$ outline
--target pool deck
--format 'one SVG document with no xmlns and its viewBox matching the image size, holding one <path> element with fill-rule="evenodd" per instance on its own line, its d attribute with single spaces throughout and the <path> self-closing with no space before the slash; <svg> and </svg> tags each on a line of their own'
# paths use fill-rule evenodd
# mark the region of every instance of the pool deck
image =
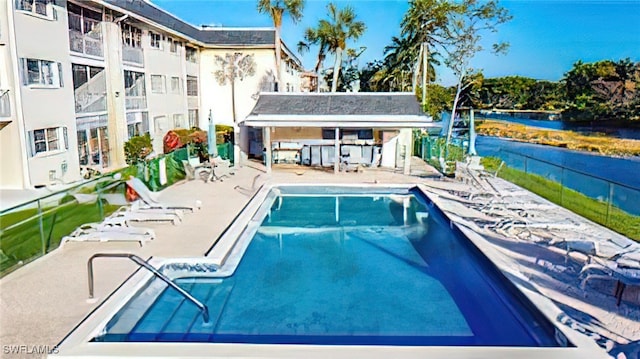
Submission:
<svg viewBox="0 0 640 359">
<path fill-rule="evenodd" d="M 452 180 L 436 179 L 436 172 L 416 159 L 412 176 L 381 170 L 366 170 L 361 173 L 333 173 L 297 168 L 276 168 L 269 177 L 260 165 L 254 164 L 238 169 L 235 175 L 222 182 L 206 183 L 197 180 L 179 183 L 163 191 L 159 198 L 174 201 L 202 200 L 202 209 L 192 214 L 186 214 L 182 223 L 175 226 L 164 224 L 144 224 L 156 231 L 157 238 L 140 248 L 136 242 L 68 243 L 64 246 L 0 279 L 0 342 L 3 346 L 1 357 L 38 357 L 24 350 L 17 354 L 7 354 L 8 346 L 46 346 L 52 348 L 138 268 L 132 262 L 120 259 L 98 259 L 95 263 L 95 295 L 98 301 L 88 301 L 87 278 L 87 259 L 95 253 L 133 253 L 143 258 L 156 257 L 201 257 L 242 209 L 262 183 L 421 183 L 427 192 L 432 188 L 432 199 L 466 231 L 472 231 L 481 235 L 487 245 L 495 249 L 509 267 L 529 280 L 526 284 L 535 291 L 552 300 L 567 314 L 564 318 L 556 318 L 565 325 L 590 336 L 613 353 L 624 351 L 629 355 L 637 355 L 639 350 L 632 342 L 640 340 L 640 289 L 629 286 L 625 292 L 620 306 L 616 306 L 611 283 L 594 281 L 596 288 L 590 285 L 583 291 L 579 286 L 578 273 L 584 259 L 580 253 L 571 253 L 571 258 L 563 251 L 536 241 L 541 235 L 532 230 L 525 236 L 516 222 L 502 221 L 502 225 L 491 226 L 475 209 L 464 210 L 464 201 L 443 192 L 478 191 L 472 184 Z M 534 203 L 540 205 L 531 207 L 529 218 L 542 218 L 544 222 L 558 224 L 544 229 L 552 235 L 597 238 L 608 244 L 616 243 L 625 248 L 629 240 L 518 188 L 495 177 L 490 184 L 506 199 L 509 192 L 518 198 L 517 203 Z"/>
</svg>

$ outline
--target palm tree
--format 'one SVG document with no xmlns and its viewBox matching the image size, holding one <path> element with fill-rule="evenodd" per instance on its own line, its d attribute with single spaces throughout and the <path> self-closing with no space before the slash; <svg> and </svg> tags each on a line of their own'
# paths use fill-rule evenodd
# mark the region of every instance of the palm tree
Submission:
<svg viewBox="0 0 640 359">
<path fill-rule="evenodd" d="M 440 0 L 411 0 L 409 4 L 409 8 L 401 23 L 401 33 L 402 37 L 407 39 L 413 55 L 417 55 L 414 59 L 414 82 L 417 82 L 418 70 L 421 69 L 422 75 L 422 98 L 423 106 L 426 99 L 426 86 L 430 79 L 431 67 L 430 63 L 433 56 L 429 57 L 429 50 L 447 45 L 448 37 L 443 30 L 447 25 L 449 20 L 448 16 L 451 11 L 456 5 L 448 1 Z M 422 59 L 422 63 L 418 62 Z M 435 70 L 433 74 L 435 78 Z"/>
<path fill-rule="evenodd" d="M 226 53 L 224 58 L 216 54 L 215 59 L 216 65 L 220 68 L 213 73 L 218 83 L 224 87 L 229 82 L 231 86 L 232 102 L 231 100 L 233 122 L 236 123 L 235 92 L 235 85 L 236 79 L 242 80 L 246 77 L 253 76 L 255 73 L 256 65 L 252 55 L 246 55 L 237 51 L 236 53 Z"/>
<path fill-rule="evenodd" d="M 325 36 L 321 36 L 321 33 L 326 32 L 326 29 L 316 28 L 306 28 L 304 36 L 304 41 L 300 41 L 298 44 L 297 49 L 300 54 L 302 54 L 310 50 L 311 45 L 315 45 L 319 46 L 316 63 L 314 67 L 314 71 L 316 75 L 319 75 L 319 72 L 323 65 L 324 60 L 326 57 L 326 53 L 328 49 L 328 44 Z"/>
<path fill-rule="evenodd" d="M 304 0 L 258 0 L 257 8 L 259 12 L 267 14 L 272 18 L 275 29 L 276 78 L 278 90 L 280 89 L 281 77 L 281 31 L 282 19 L 285 13 L 287 13 L 295 23 L 301 20 L 304 6 Z"/>
<path fill-rule="evenodd" d="M 313 34 L 318 40 L 318 44 L 325 44 L 327 51 L 335 54 L 335 59 L 333 73 L 332 92 L 336 92 L 340 70 L 342 63 L 342 54 L 345 49 L 348 40 L 356 40 L 363 34 L 366 29 L 365 24 L 361 21 L 356 21 L 356 15 L 353 9 L 349 5 L 340 11 L 334 3 L 329 3 L 327 6 L 329 20 L 320 20 Z"/>
</svg>

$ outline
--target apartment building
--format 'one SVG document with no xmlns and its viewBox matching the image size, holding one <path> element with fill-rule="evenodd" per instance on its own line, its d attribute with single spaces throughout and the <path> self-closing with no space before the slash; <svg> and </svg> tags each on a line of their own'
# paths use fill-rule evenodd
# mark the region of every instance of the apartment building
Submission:
<svg viewBox="0 0 640 359">
<path fill-rule="evenodd" d="M 259 92 L 275 90 L 275 30 L 271 28 L 199 28 L 185 22 L 145 0 L 0 0 L 0 166 L 0 188 L 28 188 L 60 182 L 66 183 L 81 179 L 80 167 L 85 166 L 105 171 L 125 166 L 124 143 L 132 136 L 148 133 L 152 136 L 155 152 L 162 153 L 162 136 L 172 128 L 207 127 L 210 111 L 215 123 L 235 126 L 237 142 L 236 156 L 248 152 L 248 141 L 236 125 L 253 108 Z M 281 67 L 282 83 L 280 91 L 300 91 L 301 63 L 283 43 Z M 238 64 L 225 64 L 218 59 L 241 58 L 253 65 L 251 73 L 241 77 L 234 69 Z M 221 71 L 227 74 L 227 82 L 215 75 Z"/>
</svg>

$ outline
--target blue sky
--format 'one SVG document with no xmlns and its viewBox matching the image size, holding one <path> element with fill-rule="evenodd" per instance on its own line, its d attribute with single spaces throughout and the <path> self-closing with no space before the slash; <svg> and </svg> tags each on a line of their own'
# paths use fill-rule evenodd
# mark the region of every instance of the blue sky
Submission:
<svg viewBox="0 0 640 359">
<path fill-rule="evenodd" d="M 629 57 L 634 61 L 640 60 L 640 0 L 504 0 L 500 2 L 514 16 L 510 22 L 501 26 L 497 34 L 488 34 L 486 38 L 488 47 L 494 40 L 510 42 L 510 49 L 507 55 L 495 56 L 485 52 L 477 55 L 472 62 L 472 66 L 483 70 L 486 77 L 514 75 L 557 81 L 579 60 L 590 62 L 607 59 L 617 60 Z M 156 4 L 193 25 L 212 24 L 227 26 L 251 26 L 268 27 L 273 25 L 268 15 L 259 14 L 256 9 L 257 0 L 152 0 Z M 352 47 L 367 47 L 360 60 L 361 66 L 372 60 L 383 58 L 383 50 L 391 41 L 392 36 L 399 36 L 401 19 L 408 7 L 408 1 L 392 0 L 353 0 L 349 1 L 333 0 L 340 8 L 350 4 L 355 10 L 359 19 L 365 22 L 367 30 L 359 42 L 348 44 Z M 317 24 L 318 20 L 326 17 L 326 6 L 329 1 L 321 0 L 307 0 L 301 23 L 295 24 L 288 17 L 283 20 L 282 38 L 293 51 L 306 28 Z M 301 56 L 304 66 L 310 68 L 314 67 L 317 50 L 312 48 L 311 52 Z M 453 77 L 444 68 L 438 72 L 439 82 L 450 85 Z M 331 55 L 325 62 L 325 67 L 332 66 L 333 60 Z"/>
</svg>

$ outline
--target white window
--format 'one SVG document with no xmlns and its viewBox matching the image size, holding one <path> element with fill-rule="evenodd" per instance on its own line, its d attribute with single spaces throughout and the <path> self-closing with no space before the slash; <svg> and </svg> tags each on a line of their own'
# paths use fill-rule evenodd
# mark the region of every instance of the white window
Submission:
<svg viewBox="0 0 640 359">
<path fill-rule="evenodd" d="M 165 93 L 165 77 L 162 75 L 151 75 L 151 89 L 152 93 Z"/>
<path fill-rule="evenodd" d="M 50 87 L 63 87 L 62 74 L 62 68 L 61 63 L 50 61 L 37 59 L 21 58 L 23 81 L 23 85 L 45 86 Z"/>
<path fill-rule="evenodd" d="M 149 132 L 149 127 L 148 112 L 130 112 L 126 114 L 128 135 L 129 139 L 135 136 L 139 136 Z"/>
<path fill-rule="evenodd" d="M 187 76 L 187 96 L 198 96 L 198 78 L 193 76 Z"/>
<path fill-rule="evenodd" d="M 188 110 L 188 114 L 189 128 L 199 127 L 198 126 L 198 109 L 190 109 Z"/>
<path fill-rule="evenodd" d="M 152 48 L 161 49 L 162 49 L 162 35 L 151 32 L 149 32 L 150 41 L 150 45 Z"/>
<path fill-rule="evenodd" d="M 186 59 L 188 62 L 197 63 L 197 53 L 198 53 L 197 49 L 190 47 L 185 47 L 186 49 L 185 54 L 186 52 Z"/>
<path fill-rule="evenodd" d="M 163 135 L 169 130 L 169 126 L 167 117 L 165 116 L 157 116 L 155 117 L 154 118 L 154 123 L 155 135 L 160 136 L 158 135 Z"/>
<path fill-rule="evenodd" d="M 121 24 L 122 36 L 122 40 L 123 44 L 131 47 L 138 48 L 142 48 L 142 30 L 131 25 L 123 22 Z"/>
<path fill-rule="evenodd" d="M 178 77 L 171 77 L 171 93 L 176 94 L 180 94 L 181 92 L 181 79 Z"/>
<path fill-rule="evenodd" d="M 179 52 L 181 43 L 178 41 L 170 38 L 168 39 L 170 46 L 170 52 L 178 54 Z"/>
<path fill-rule="evenodd" d="M 65 149 L 68 149 L 68 144 L 67 127 L 53 127 L 55 128 L 38 129 L 29 132 L 31 148 L 31 155 L 33 156 L 37 154 L 52 151 L 57 151 Z"/>
<path fill-rule="evenodd" d="M 54 0 L 17 0 L 16 4 L 17 6 L 17 10 L 19 10 L 46 17 L 50 19 L 55 19 L 56 15 L 53 7 L 54 3 Z"/>
<path fill-rule="evenodd" d="M 185 128 L 184 118 L 183 114 L 174 114 L 173 117 L 173 122 L 174 128 Z"/>
</svg>

